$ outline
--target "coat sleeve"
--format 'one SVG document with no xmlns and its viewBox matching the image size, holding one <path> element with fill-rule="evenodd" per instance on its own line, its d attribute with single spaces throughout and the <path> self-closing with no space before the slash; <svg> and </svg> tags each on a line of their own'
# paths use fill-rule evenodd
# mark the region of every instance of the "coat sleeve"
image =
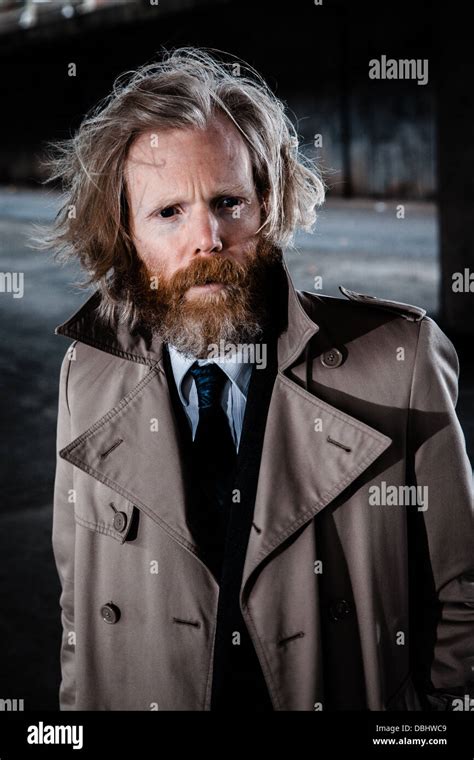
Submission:
<svg viewBox="0 0 474 760">
<path fill-rule="evenodd" d="M 455 411 L 458 392 L 459 360 L 452 343 L 433 320 L 426 318 L 421 321 L 412 383 L 408 430 L 408 442 L 411 451 L 409 480 L 418 486 L 426 487 L 427 508 L 413 510 L 408 517 L 411 613 L 413 629 L 411 640 L 412 669 L 419 686 L 424 709 L 431 710 L 466 709 L 458 706 L 474 695 L 474 527 L 472 469 L 466 451 L 464 435 Z"/>
<path fill-rule="evenodd" d="M 68 381 L 73 361 L 71 360 L 73 344 L 68 350 L 62 361 L 59 386 L 56 451 L 56 466 L 54 490 L 52 540 L 53 553 L 61 586 L 60 604 L 61 612 L 62 633 L 60 657 L 62 677 L 59 692 L 59 702 L 60 710 L 75 710 L 75 642 L 74 619 L 74 557 L 75 537 L 73 465 L 59 457 L 59 451 L 71 441 L 71 417 L 68 402 Z"/>
</svg>

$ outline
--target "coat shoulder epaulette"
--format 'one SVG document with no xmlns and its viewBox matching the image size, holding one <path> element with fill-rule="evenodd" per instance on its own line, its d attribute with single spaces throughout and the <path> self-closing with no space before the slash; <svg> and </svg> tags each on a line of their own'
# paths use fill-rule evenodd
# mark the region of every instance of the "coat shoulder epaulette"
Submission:
<svg viewBox="0 0 474 760">
<path fill-rule="evenodd" d="M 349 290 L 342 286 L 339 286 L 339 289 L 348 299 L 365 305 L 378 307 L 398 314 L 400 316 L 410 321 L 420 321 L 426 314 L 426 310 L 417 306 L 401 302 L 385 299 L 378 298 L 374 296 L 359 293 Z"/>
</svg>

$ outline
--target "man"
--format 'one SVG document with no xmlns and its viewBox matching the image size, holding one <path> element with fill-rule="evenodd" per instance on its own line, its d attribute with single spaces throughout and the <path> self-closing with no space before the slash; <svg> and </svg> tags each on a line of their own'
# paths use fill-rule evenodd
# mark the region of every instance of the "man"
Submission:
<svg viewBox="0 0 474 760">
<path fill-rule="evenodd" d="M 295 291 L 281 252 L 298 227 L 310 228 L 323 197 L 322 181 L 299 156 L 294 134 L 282 106 L 258 76 L 236 77 L 206 52 L 185 48 L 138 72 L 90 116 L 57 159 L 56 173 L 64 178 L 68 194 L 52 240 L 67 257 L 78 257 L 98 289 L 56 332 L 74 340 L 62 363 L 59 394 L 58 451 L 54 501 L 53 547 L 62 587 L 61 710 L 177 710 L 220 711 L 453 709 L 472 689 L 474 658 L 474 573 L 471 471 L 456 411 L 458 360 L 452 344 L 421 308 L 367 297 L 341 288 L 347 300 Z"/>
</svg>

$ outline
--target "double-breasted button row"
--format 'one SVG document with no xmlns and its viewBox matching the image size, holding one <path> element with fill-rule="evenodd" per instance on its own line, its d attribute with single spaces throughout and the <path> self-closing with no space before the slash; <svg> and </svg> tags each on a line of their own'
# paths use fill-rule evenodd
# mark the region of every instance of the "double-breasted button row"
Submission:
<svg viewBox="0 0 474 760">
<path fill-rule="evenodd" d="M 350 603 L 344 599 L 337 599 L 329 607 L 329 615 L 332 620 L 336 622 L 344 618 L 351 613 L 352 608 Z M 104 621 L 109 624 L 115 624 L 120 619 L 121 613 L 117 605 L 111 602 L 109 602 L 102 606 L 100 612 Z"/>
</svg>

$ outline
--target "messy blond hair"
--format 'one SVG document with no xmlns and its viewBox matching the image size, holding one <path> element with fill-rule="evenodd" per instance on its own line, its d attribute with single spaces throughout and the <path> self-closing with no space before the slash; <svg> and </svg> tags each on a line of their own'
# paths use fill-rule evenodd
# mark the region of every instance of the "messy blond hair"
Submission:
<svg viewBox="0 0 474 760">
<path fill-rule="evenodd" d="M 272 92 L 261 76 L 245 62 L 233 57 L 230 64 L 216 58 L 213 50 L 187 46 L 164 52 L 161 60 L 124 73 L 116 79 L 112 92 L 86 115 L 75 135 L 70 139 L 51 144 L 44 164 L 49 168 L 48 181 L 59 180 L 63 190 L 62 203 L 52 228 L 41 240 L 42 247 L 52 248 L 60 261 L 78 260 L 89 276 L 83 287 L 95 284 L 101 292 L 100 312 L 102 317 L 112 323 L 117 320 L 135 325 L 136 317 L 133 302 L 121 286 L 122 276 L 136 261 L 136 253 L 129 229 L 129 212 L 124 173 L 124 167 L 130 145 L 141 133 L 151 130 L 195 127 L 204 129 L 218 112 L 226 114 L 238 129 L 249 149 L 256 191 L 260 199 L 266 194 L 265 217 L 261 229 L 262 236 L 272 245 L 284 247 L 293 245 L 294 234 L 298 228 L 311 232 L 316 220 L 316 209 L 324 200 L 324 184 L 317 170 L 299 150 L 297 132 L 285 111 L 285 106 Z"/>
</svg>

